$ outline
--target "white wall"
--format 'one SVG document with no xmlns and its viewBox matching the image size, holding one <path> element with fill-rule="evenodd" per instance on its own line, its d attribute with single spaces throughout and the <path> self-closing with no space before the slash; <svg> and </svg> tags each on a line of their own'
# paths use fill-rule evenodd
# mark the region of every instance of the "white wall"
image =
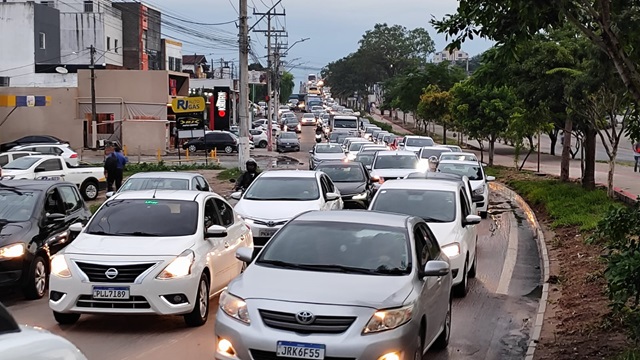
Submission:
<svg viewBox="0 0 640 360">
<path fill-rule="evenodd" d="M 31 75 L 35 72 L 34 25 L 34 3 L 0 3 L 0 50 L 0 76 L 11 76 L 11 86 L 22 77 Z"/>
<path fill-rule="evenodd" d="M 105 57 L 98 61 L 98 63 L 104 62 L 112 65 L 123 66 L 123 31 L 122 33 L 123 26 L 121 17 L 117 17 L 109 13 L 107 13 L 104 19 L 104 29 L 105 33 L 104 44 Z M 106 37 L 110 37 L 111 43 L 111 50 L 106 51 Z M 117 39 L 117 49 L 115 43 L 116 38 Z"/>
<path fill-rule="evenodd" d="M 182 70 L 189 70 L 193 72 L 195 75 L 195 66 L 191 64 L 186 64 L 188 65 L 182 64 Z"/>
<path fill-rule="evenodd" d="M 61 74 L 55 73 L 30 73 L 32 74 L 10 78 L 10 87 L 28 87 L 51 88 L 56 88 L 61 87 L 70 88 L 77 87 L 78 82 L 76 73 Z"/>
<path fill-rule="evenodd" d="M 176 45 L 173 44 L 168 41 L 165 41 L 165 69 L 169 70 L 169 57 L 173 57 L 182 61 L 182 46 Z M 183 63 L 182 68 L 184 68 L 184 64 Z"/>
</svg>

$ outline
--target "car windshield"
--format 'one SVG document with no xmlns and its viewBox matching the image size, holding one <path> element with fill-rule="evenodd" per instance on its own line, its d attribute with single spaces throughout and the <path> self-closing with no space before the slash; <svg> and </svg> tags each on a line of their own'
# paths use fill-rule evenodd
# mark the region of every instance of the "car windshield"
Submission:
<svg viewBox="0 0 640 360">
<path fill-rule="evenodd" d="M 23 157 L 12 161 L 3 167 L 6 170 L 26 170 L 30 168 L 37 162 L 41 159 L 40 158 L 32 157 Z"/>
<path fill-rule="evenodd" d="M 292 132 L 284 132 L 280 134 L 280 138 L 283 139 L 297 139 L 297 134 Z"/>
<path fill-rule="evenodd" d="M 325 144 L 321 145 L 316 145 L 315 152 L 318 153 L 343 153 L 343 149 L 340 145 L 332 144 Z"/>
<path fill-rule="evenodd" d="M 114 236 L 169 237 L 192 235 L 196 233 L 198 222 L 198 203 L 194 201 L 146 199 L 117 199 L 106 202 L 91 219 L 86 231 L 89 234 Z"/>
<path fill-rule="evenodd" d="M 381 130 L 380 128 L 376 127 L 368 127 L 367 129 L 366 127 L 365 133 L 370 134 L 374 132 L 374 131 Z"/>
<path fill-rule="evenodd" d="M 361 166 L 352 164 L 343 164 L 335 165 L 321 165 L 316 168 L 316 170 L 321 171 L 325 173 L 330 177 L 332 181 L 337 183 L 342 182 L 365 182 L 365 176 Z"/>
<path fill-rule="evenodd" d="M 369 142 L 354 142 L 356 143 L 351 143 L 349 147 L 349 151 L 359 151 L 365 144 L 369 144 Z"/>
<path fill-rule="evenodd" d="M 367 152 L 365 153 L 359 152 L 354 161 L 359 162 L 366 166 L 368 165 L 372 165 L 373 161 L 375 157 L 375 152 Z"/>
<path fill-rule="evenodd" d="M 313 114 L 307 114 L 309 113 L 305 114 L 304 113 L 303 118 L 315 118 L 315 115 Z"/>
<path fill-rule="evenodd" d="M 190 181 L 186 179 L 157 178 L 156 178 L 129 178 L 122 186 L 118 192 L 126 191 L 147 190 L 157 189 L 158 190 L 189 190 L 189 185 Z"/>
<path fill-rule="evenodd" d="M 427 159 L 433 156 L 439 158 L 441 154 L 447 152 L 451 152 L 451 150 L 450 149 L 442 148 L 443 149 L 438 148 L 436 149 L 422 149 L 420 155 L 421 159 Z"/>
<path fill-rule="evenodd" d="M 447 163 L 440 163 L 437 168 L 437 171 L 440 172 L 460 175 L 467 176 L 469 180 L 474 181 L 483 180 L 484 178 L 482 169 L 480 165 L 463 164 Z"/>
<path fill-rule="evenodd" d="M 456 216 L 456 210 L 455 193 L 451 191 L 427 190 L 399 189 L 381 189 L 374 200 L 371 206 L 372 210 L 411 215 L 422 218 L 428 222 L 451 222 L 455 220 Z"/>
<path fill-rule="evenodd" d="M 373 167 L 373 169 L 413 169 L 417 168 L 417 160 L 415 156 L 411 155 L 386 155 L 382 156 L 378 156 L 375 160 Z"/>
<path fill-rule="evenodd" d="M 244 198 L 246 200 L 277 201 L 307 201 L 319 199 L 320 197 L 317 180 L 313 177 L 263 177 L 254 181 L 250 187 L 246 190 Z"/>
<path fill-rule="evenodd" d="M 322 104 L 322 102 L 320 101 L 309 101 L 308 104 L 310 107 L 317 106 L 321 106 Z"/>
<path fill-rule="evenodd" d="M 298 221 L 284 227 L 268 244 L 257 259 L 256 264 L 263 266 L 272 266 L 299 270 L 361 274 L 368 275 L 403 276 L 411 273 L 411 249 L 405 229 L 378 225 L 367 225 L 342 222 L 312 222 Z"/>
<path fill-rule="evenodd" d="M 334 119 L 334 128 L 357 128 L 357 122 L 356 120 L 342 119 Z"/>
<path fill-rule="evenodd" d="M 297 126 L 299 122 L 298 121 L 298 120 L 293 118 L 289 118 L 287 119 L 286 120 L 286 125 L 292 125 Z"/>
<path fill-rule="evenodd" d="M 471 155 L 451 154 L 443 153 L 440 157 L 440 161 L 444 160 L 465 161 L 477 161 L 477 157 L 475 155 Z"/>
<path fill-rule="evenodd" d="M 5 222 L 21 222 L 28 221 L 32 216 L 38 197 L 33 191 L 7 190 L 0 188 L 0 223 Z"/>
<path fill-rule="evenodd" d="M 346 134 L 331 134 L 330 137 L 330 142 L 337 143 L 342 143 L 347 136 Z"/>
<path fill-rule="evenodd" d="M 405 146 L 416 147 L 434 146 L 434 142 L 432 139 L 428 138 L 409 138 L 406 143 Z"/>
</svg>

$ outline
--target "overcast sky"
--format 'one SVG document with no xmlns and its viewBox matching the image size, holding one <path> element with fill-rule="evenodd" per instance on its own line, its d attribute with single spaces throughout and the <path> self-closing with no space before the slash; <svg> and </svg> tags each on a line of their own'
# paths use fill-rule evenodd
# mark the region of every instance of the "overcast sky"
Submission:
<svg viewBox="0 0 640 360">
<path fill-rule="evenodd" d="M 428 30 L 436 45 L 436 51 L 442 50 L 447 44 L 444 35 L 439 34 L 430 26 L 429 21 L 433 16 L 440 18 L 446 14 L 456 12 L 457 0 L 323 0 L 319 1 L 291 0 L 282 0 L 279 10 L 285 9 L 287 15 L 271 26 L 278 28 L 286 27 L 289 37 L 289 45 L 302 38 L 311 39 L 296 45 L 288 52 L 293 65 L 305 64 L 291 70 L 295 77 L 296 85 L 309 73 L 316 73 L 326 64 L 349 54 L 357 49 L 359 40 L 365 31 L 371 29 L 377 23 L 398 24 L 409 28 L 424 27 Z M 145 2 L 168 15 L 203 23 L 218 23 L 230 21 L 237 18 L 238 0 L 150 0 Z M 169 25 L 163 24 L 163 36 L 172 37 L 183 42 L 183 54 L 197 53 L 207 55 L 207 59 L 223 59 L 237 61 L 238 56 L 237 51 L 226 45 L 171 30 Z M 209 26 L 199 25 L 192 28 L 211 34 L 217 38 L 223 38 L 229 43 L 236 40 L 237 29 L 234 23 L 221 26 Z M 262 63 L 266 65 L 266 35 L 252 32 L 253 49 L 256 55 L 262 57 Z M 251 15 L 254 8 L 259 12 L 264 12 L 278 0 L 249 0 L 250 25 L 254 24 L 259 17 Z M 462 50 L 474 55 L 482 52 L 490 47 L 492 43 L 483 39 L 479 39 L 463 44 Z M 185 23 L 165 15 L 164 20 L 175 24 L 190 27 Z M 256 29 L 266 29 L 266 19 L 256 25 Z"/>
</svg>

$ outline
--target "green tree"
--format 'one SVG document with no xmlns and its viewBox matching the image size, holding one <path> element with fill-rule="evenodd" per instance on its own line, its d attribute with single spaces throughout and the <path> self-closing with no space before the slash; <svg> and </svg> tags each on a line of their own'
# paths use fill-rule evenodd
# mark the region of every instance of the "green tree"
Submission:
<svg viewBox="0 0 640 360">
<path fill-rule="evenodd" d="M 421 96 L 417 111 L 420 118 L 427 120 L 431 120 L 439 124 L 443 127 L 443 143 L 446 144 L 447 138 L 447 130 L 451 123 L 451 110 L 450 112 L 452 96 L 448 91 L 441 91 L 439 87 L 435 85 L 429 85 Z"/>
<path fill-rule="evenodd" d="M 280 91 L 279 98 L 281 104 L 286 104 L 289 98 L 293 93 L 294 86 L 295 86 L 293 74 L 285 71 L 280 79 Z"/>
</svg>

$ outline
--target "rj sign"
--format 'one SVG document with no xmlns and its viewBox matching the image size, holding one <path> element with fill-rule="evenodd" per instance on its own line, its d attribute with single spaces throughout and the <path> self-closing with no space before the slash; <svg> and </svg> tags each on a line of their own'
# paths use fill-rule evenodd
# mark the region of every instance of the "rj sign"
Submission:
<svg viewBox="0 0 640 360">
<path fill-rule="evenodd" d="M 206 103 L 204 98 L 200 97 L 190 97 L 186 98 L 178 99 L 173 99 L 172 104 L 172 108 L 175 113 L 185 113 L 202 112 L 206 110 Z"/>
</svg>

